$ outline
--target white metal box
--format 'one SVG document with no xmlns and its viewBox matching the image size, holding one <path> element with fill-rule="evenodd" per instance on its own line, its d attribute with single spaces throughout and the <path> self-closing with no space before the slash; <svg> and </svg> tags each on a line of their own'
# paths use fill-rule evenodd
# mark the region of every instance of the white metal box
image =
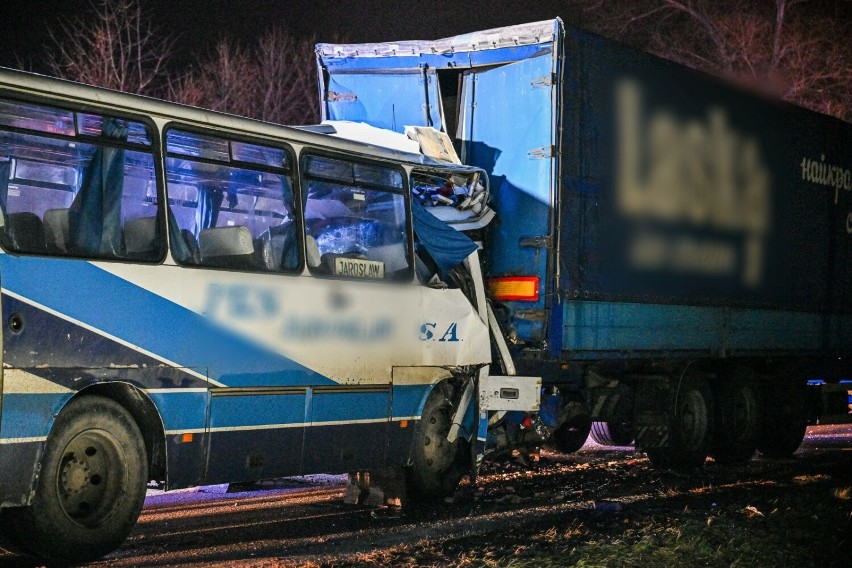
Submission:
<svg viewBox="0 0 852 568">
<path fill-rule="evenodd" d="M 488 376 L 479 383 L 479 396 L 480 410 L 499 411 L 539 411 L 541 387 L 541 377 L 518 376 Z"/>
</svg>

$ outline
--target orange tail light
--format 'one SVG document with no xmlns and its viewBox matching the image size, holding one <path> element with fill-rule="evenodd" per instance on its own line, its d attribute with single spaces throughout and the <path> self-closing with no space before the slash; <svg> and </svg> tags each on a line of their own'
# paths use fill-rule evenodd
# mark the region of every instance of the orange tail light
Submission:
<svg viewBox="0 0 852 568">
<path fill-rule="evenodd" d="M 513 276 L 507 277 L 496 278 L 488 280 L 488 287 L 491 294 L 494 299 L 500 301 L 524 301 L 537 302 L 539 299 L 539 285 L 540 279 L 536 276 Z"/>
</svg>

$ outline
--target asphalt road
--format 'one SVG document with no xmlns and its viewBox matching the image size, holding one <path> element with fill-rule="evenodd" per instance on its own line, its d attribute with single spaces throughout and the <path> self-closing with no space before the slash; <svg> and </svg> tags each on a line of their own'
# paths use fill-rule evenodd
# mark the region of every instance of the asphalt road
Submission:
<svg viewBox="0 0 852 568">
<path fill-rule="evenodd" d="M 574 455 L 544 454 L 539 461 L 525 465 L 515 460 L 487 464 L 476 488 L 464 485 L 450 502 L 422 508 L 373 508 L 343 504 L 346 476 L 315 476 L 271 482 L 252 492 L 228 492 L 228 486 L 213 486 L 166 494 L 150 492 L 137 527 L 121 548 L 93 566 L 128 566 L 213 565 L 246 566 L 351 565 L 378 553 L 416 542 L 437 543 L 463 535 L 467 540 L 499 538 L 502 529 L 553 518 L 562 520 L 571 515 L 616 513 L 637 503 L 653 511 L 680 497 L 712 488 L 716 500 L 743 488 L 782 484 L 817 476 L 840 476 L 841 482 L 852 486 L 852 425 L 812 427 L 802 447 L 791 460 L 756 459 L 746 466 L 719 466 L 710 462 L 692 475 L 655 471 L 644 457 L 629 448 L 603 448 L 591 442 Z M 27 559 L 0 552 L 0 567 L 37 565 Z"/>
</svg>

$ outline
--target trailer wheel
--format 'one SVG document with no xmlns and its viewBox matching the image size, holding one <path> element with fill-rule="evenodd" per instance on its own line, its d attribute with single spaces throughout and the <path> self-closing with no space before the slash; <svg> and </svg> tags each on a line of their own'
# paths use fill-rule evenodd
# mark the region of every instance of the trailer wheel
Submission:
<svg viewBox="0 0 852 568">
<path fill-rule="evenodd" d="M 763 400 L 763 428 L 760 434 L 757 446 L 760 453 L 768 457 L 783 458 L 792 456 L 800 446 L 805 436 L 807 426 L 806 387 L 804 382 L 786 381 L 780 384 L 774 382 L 765 384 Z"/>
<path fill-rule="evenodd" d="M 713 447 L 710 454 L 716 462 L 723 464 L 739 464 L 748 462 L 756 451 L 761 422 L 759 408 L 759 397 L 756 387 L 749 380 L 726 380 L 720 385 L 715 402 Z"/>
<path fill-rule="evenodd" d="M 628 446 L 633 444 L 634 437 L 632 425 L 629 422 L 592 422 L 590 434 L 593 440 L 600 445 L 607 446 Z"/>
<path fill-rule="evenodd" d="M 70 402 L 58 417 L 47 441 L 31 506 L 4 511 L 4 530 L 12 530 L 14 539 L 28 552 L 43 559 L 61 563 L 93 560 L 116 549 L 125 539 L 134 525 L 142 508 L 146 489 L 147 459 L 144 443 L 140 430 L 128 412 L 116 402 L 100 396 L 85 396 Z"/>
<path fill-rule="evenodd" d="M 412 464 L 407 470 L 407 487 L 409 496 L 415 500 L 422 501 L 445 497 L 451 495 L 469 468 L 469 443 L 460 437 L 451 443 L 447 440 L 454 411 L 452 386 L 445 382 L 441 382 L 433 389 L 425 403 L 415 444 L 412 459 Z"/>
<path fill-rule="evenodd" d="M 692 468 L 701 466 L 707 457 L 712 438 L 713 422 L 713 405 L 712 396 L 708 382 L 703 376 L 689 372 L 683 377 L 671 403 L 669 415 L 669 439 L 666 447 L 648 448 L 646 452 L 654 466 L 670 468 Z"/>
<path fill-rule="evenodd" d="M 582 448 L 587 440 L 592 426 L 591 418 L 587 415 L 581 415 L 571 418 L 561 425 L 553 434 L 554 448 L 560 452 L 565 454 L 575 452 Z"/>
</svg>

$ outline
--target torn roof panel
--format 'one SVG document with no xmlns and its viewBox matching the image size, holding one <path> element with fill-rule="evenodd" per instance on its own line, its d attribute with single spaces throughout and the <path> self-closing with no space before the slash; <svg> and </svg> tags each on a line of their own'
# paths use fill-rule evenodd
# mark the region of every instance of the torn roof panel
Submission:
<svg viewBox="0 0 852 568">
<path fill-rule="evenodd" d="M 436 68 L 460 68 L 518 60 L 549 50 L 562 26 L 561 19 L 543 21 L 486 30 L 442 39 L 356 44 L 333 44 L 321 43 L 316 46 L 317 55 L 327 68 L 379 68 L 385 66 L 376 59 L 393 58 L 393 67 L 416 67 L 424 63 Z"/>
</svg>

